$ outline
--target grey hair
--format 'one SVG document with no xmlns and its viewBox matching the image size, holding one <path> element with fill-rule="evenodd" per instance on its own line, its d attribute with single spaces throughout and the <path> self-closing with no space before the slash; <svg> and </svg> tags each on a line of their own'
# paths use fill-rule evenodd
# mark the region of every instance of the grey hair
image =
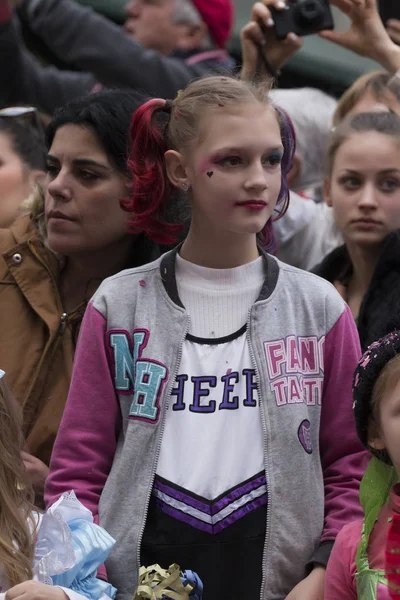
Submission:
<svg viewBox="0 0 400 600">
<path fill-rule="evenodd" d="M 337 103 L 336 99 L 317 89 L 305 87 L 296 89 L 280 89 L 272 90 L 270 94 L 273 103 L 285 110 L 292 120 L 296 135 L 296 153 L 301 160 L 300 172 L 290 187 L 295 191 L 303 191 L 309 189 L 317 190 L 317 195 L 322 190 L 324 177 L 324 161 L 332 125 L 332 119 Z"/>
<path fill-rule="evenodd" d="M 175 6 L 172 15 L 172 22 L 175 24 L 185 24 L 193 26 L 199 26 L 202 24 L 203 20 L 200 14 L 191 0 L 175 0 Z M 209 33 L 208 33 L 202 41 L 200 45 L 200 50 L 206 51 L 215 48 L 215 45 Z"/>
</svg>

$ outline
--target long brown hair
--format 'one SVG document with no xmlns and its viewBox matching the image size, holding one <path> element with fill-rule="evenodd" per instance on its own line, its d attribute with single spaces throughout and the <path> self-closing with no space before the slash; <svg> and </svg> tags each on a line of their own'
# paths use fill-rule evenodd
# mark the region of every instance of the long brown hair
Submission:
<svg viewBox="0 0 400 600">
<path fill-rule="evenodd" d="M 34 538 L 35 520 L 33 514 L 33 490 L 27 481 L 23 462 L 20 455 L 24 442 L 22 434 L 22 421 L 20 408 L 12 396 L 3 378 L 0 381 L 0 563 L 4 569 L 8 584 L 10 587 L 32 578 L 32 565 L 34 549 Z"/>
</svg>

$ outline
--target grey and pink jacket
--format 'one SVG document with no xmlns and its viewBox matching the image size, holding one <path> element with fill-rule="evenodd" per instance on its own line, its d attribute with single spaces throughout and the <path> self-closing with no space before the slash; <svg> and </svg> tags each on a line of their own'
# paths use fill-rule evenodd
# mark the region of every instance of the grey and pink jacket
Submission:
<svg viewBox="0 0 400 600">
<path fill-rule="evenodd" d="M 368 459 L 356 436 L 352 407 L 352 375 L 360 355 L 357 331 L 350 311 L 331 284 L 312 274 L 293 268 L 265 254 L 267 274 L 259 298 L 249 310 L 246 333 L 255 369 L 264 439 L 265 470 L 268 496 L 261 599 L 282 600 L 305 575 L 311 563 L 326 563 L 336 535 L 345 524 L 363 517 L 358 500 L 359 484 Z M 175 249 L 151 264 L 122 272 L 104 281 L 88 306 L 80 332 L 69 397 L 53 453 L 46 492 L 47 504 L 51 503 L 64 491 L 74 489 L 78 497 L 99 519 L 100 524 L 118 541 L 106 565 L 109 581 L 119 589 L 119 599 L 130 600 L 137 585 L 141 546 L 160 448 L 167 408 L 179 369 L 183 344 L 189 328 L 189 316 L 179 298 L 175 276 Z"/>
</svg>

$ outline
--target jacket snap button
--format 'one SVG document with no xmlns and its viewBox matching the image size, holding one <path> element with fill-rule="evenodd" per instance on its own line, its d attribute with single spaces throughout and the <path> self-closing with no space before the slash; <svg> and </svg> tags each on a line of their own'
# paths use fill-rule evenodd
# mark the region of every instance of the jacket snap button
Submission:
<svg viewBox="0 0 400 600">
<path fill-rule="evenodd" d="M 22 260 L 22 258 L 21 254 L 17 253 L 15 254 L 14 254 L 12 258 L 13 262 L 17 265 L 21 264 Z"/>
</svg>

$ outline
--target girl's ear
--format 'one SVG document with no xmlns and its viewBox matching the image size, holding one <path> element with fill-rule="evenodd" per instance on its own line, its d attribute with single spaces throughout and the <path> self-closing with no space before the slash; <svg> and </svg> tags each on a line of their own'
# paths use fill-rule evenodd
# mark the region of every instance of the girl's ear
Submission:
<svg viewBox="0 0 400 600">
<path fill-rule="evenodd" d="M 323 188 L 323 194 L 324 200 L 328 206 L 332 207 L 332 201 L 330 192 L 331 184 L 331 179 L 329 178 L 325 178 Z"/>
<path fill-rule="evenodd" d="M 384 442 L 381 438 L 377 437 L 378 438 L 373 439 L 368 442 L 369 445 L 376 450 L 382 450 L 386 449 L 386 446 Z"/>
<path fill-rule="evenodd" d="M 368 427 L 368 442 L 369 446 L 370 446 L 376 450 L 382 450 L 386 449 L 386 446 L 378 426 L 371 417 Z"/>
<path fill-rule="evenodd" d="M 168 150 L 164 156 L 167 175 L 172 185 L 178 188 L 188 189 L 190 185 L 186 171 L 185 163 L 182 154 L 174 150 Z"/>
</svg>

